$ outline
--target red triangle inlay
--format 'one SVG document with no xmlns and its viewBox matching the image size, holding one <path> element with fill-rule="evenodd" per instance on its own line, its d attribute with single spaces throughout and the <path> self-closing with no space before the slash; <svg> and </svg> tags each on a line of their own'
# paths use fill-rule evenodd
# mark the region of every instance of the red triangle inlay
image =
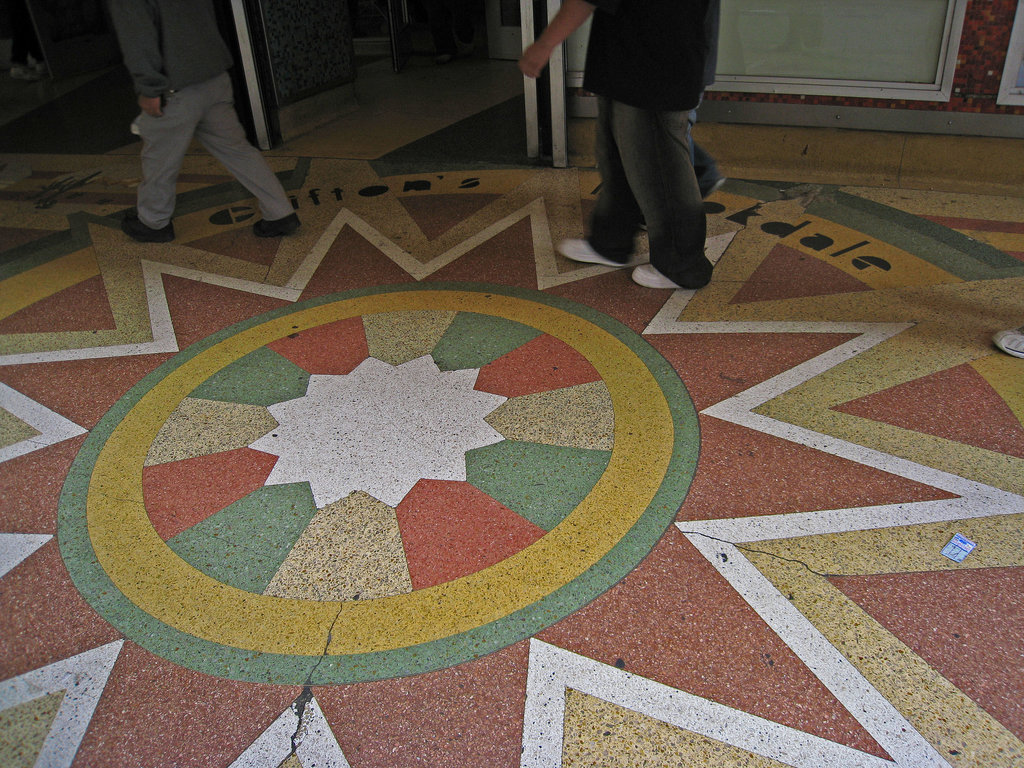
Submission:
<svg viewBox="0 0 1024 768">
<path fill-rule="evenodd" d="M 400 197 L 399 201 L 429 240 L 437 238 L 490 204 L 502 196 L 495 194 L 465 194 L 449 194 Z"/>
<path fill-rule="evenodd" d="M 361 235 L 347 226 L 338 235 L 302 293 L 302 299 L 376 285 L 385 285 L 411 282 L 411 276 Z"/>
<path fill-rule="evenodd" d="M 679 516 L 681 520 L 717 519 L 867 506 L 955 498 L 954 494 L 804 446 L 713 418 L 701 420 L 701 453 L 699 467 Z"/>
<path fill-rule="evenodd" d="M 834 407 L 837 411 L 1024 459 L 1024 428 L 1006 403 L 982 376 L 970 364 L 964 364 Z"/>
<path fill-rule="evenodd" d="M 538 635 L 538 639 L 605 664 L 829 740 L 882 757 L 888 757 L 869 733 L 706 559 L 673 526 L 634 571 L 600 597 Z"/>
<path fill-rule="evenodd" d="M 71 465 L 86 438 L 82 435 L 21 455 L 0 463 L 0 530 L 6 533 L 57 534 L 57 514 L 62 488 L 62 479 L 66 477 Z"/>
<path fill-rule="evenodd" d="M 176 337 L 181 349 L 233 324 L 287 304 L 286 301 L 210 284 L 204 282 L 164 274 L 163 279 L 168 303 Z"/>
<path fill-rule="evenodd" d="M 48 235 L 53 234 L 53 230 L 48 230 L 8 227 L 0 226 L 0 252 L 4 252 L 19 246 L 39 239 Z"/>
<path fill-rule="evenodd" d="M 250 227 L 244 227 L 230 230 L 189 242 L 187 246 L 257 264 L 268 266 L 272 264 L 276 256 L 280 243 L 280 238 L 261 238 L 254 235 Z"/>
<path fill-rule="evenodd" d="M 814 296 L 830 295 L 871 290 L 869 286 L 828 263 L 785 245 L 776 245 L 732 299 L 730 303 L 742 303 L 793 299 Z"/>
<path fill-rule="evenodd" d="M 543 334 L 482 368 L 479 373 L 475 389 L 509 397 L 513 397 L 558 389 L 599 380 L 600 376 L 591 363 L 581 354 L 566 343 L 547 334 Z"/>
<path fill-rule="evenodd" d="M 664 294 L 638 285 L 632 281 L 630 269 L 618 269 L 589 278 L 579 279 L 551 288 L 546 292 L 598 309 L 603 313 L 616 319 L 637 333 L 641 333 L 664 306 L 665 302 Z"/>
<path fill-rule="evenodd" d="M 49 541 L 3 577 L 3 588 L 0 592 L 0 614 L 3 618 L 3 630 L 0 634 L 0 652 L 4 661 L 3 673 L 5 680 L 39 668 L 60 659 L 64 659 L 120 638 L 120 633 L 91 608 L 69 578 L 56 538 Z"/>
<path fill-rule="evenodd" d="M 264 485 L 278 457 L 247 448 L 229 451 L 146 467 L 143 471 L 143 493 L 147 512 L 158 534 L 165 541 L 186 530 Z"/>
<path fill-rule="evenodd" d="M 113 762 L 121 766 L 228 766 L 264 733 L 268 725 L 292 704 L 302 691 L 301 686 L 264 684 L 231 680 L 191 670 L 161 658 L 131 642 L 126 642 L 89 723 L 89 730 L 75 756 L 75 761 L 84 766 L 99 766 L 111 764 L 111 737 L 117 733 L 132 733 L 132 738 L 119 740 Z M 172 716 L 167 713 L 187 713 Z"/>
<path fill-rule="evenodd" d="M 414 590 L 444 583 L 478 571 L 505 559 L 535 542 L 545 534 L 543 530 L 468 483 L 425 479 L 419 481 L 396 509 L 398 522 Z"/>
<path fill-rule="evenodd" d="M 309 373 L 325 375 L 346 375 L 368 357 L 368 348 L 361 317 L 353 317 L 309 329 L 271 343 L 267 346 Z"/>
<path fill-rule="evenodd" d="M 537 285 L 532 226 L 528 216 L 485 241 L 452 263 L 431 275 L 428 279 L 442 281 L 456 281 L 487 282 L 536 289 Z"/>
<path fill-rule="evenodd" d="M 1024 740 L 1024 706 L 1021 698 L 1020 681 L 1024 680 L 1024 656 L 1021 652 L 1021 629 L 1024 625 L 1024 567 L 1008 567 L 918 573 L 833 577 L 830 581 L 933 667 L 1020 738 Z"/>
<path fill-rule="evenodd" d="M 36 302 L 0 320 L 0 334 L 26 333 L 47 333 L 117 329 L 102 276 L 97 275 Z"/>
<path fill-rule="evenodd" d="M 105 413 L 136 383 L 172 356 L 168 353 L 109 358 L 87 359 L 0 367 L 0 379 L 14 389 L 87 429 L 92 428 Z"/>
<path fill-rule="evenodd" d="M 708 407 L 853 339 L 857 334 L 785 334 L 783 339 L 779 334 L 751 334 L 659 334 L 645 337 L 670 363 L 682 378 L 698 410 Z"/>
<path fill-rule="evenodd" d="M 509 768 L 520 765 L 529 645 L 526 640 L 471 660 L 435 671 L 351 685 L 321 685 L 313 690 L 326 718 L 338 734 L 347 756 L 358 768 L 413 768 L 417 766 L 436 766 L 440 768 Z"/>
</svg>

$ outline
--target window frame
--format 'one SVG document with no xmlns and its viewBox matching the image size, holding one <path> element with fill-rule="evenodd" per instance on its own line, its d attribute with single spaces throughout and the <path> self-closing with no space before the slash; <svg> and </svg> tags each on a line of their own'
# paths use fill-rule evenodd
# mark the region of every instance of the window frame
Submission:
<svg viewBox="0 0 1024 768">
<path fill-rule="evenodd" d="M 1019 79 L 1024 79 L 1024 3 L 1018 2 L 1016 13 L 997 99 L 997 105 L 1024 105 L 1024 83 L 1018 84 Z"/>
</svg>

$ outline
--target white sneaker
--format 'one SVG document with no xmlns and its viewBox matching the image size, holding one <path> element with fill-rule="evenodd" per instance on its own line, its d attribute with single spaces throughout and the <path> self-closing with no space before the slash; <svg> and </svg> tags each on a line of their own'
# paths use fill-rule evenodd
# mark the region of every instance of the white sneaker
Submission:
<svg viewBox="0 0 1024 768">
<path fill-rule="evenodd" d="M 634 269 L 632 273 L 632 278 L 634 282 L 645 287 L 660 289 L 681 289 L 681 286 L 672 281 L 661 273 L 652 264 L 642 264 Z"/>
<path fill-rule="evenodd" d="M 584 263 L 589 263 L 618 268 L 631 267 L 641 263 L 635 256 L 627 262 L 618 262 L 605 257 L 595 251 L 585 239 L 568 239 L 560 242 L 557 248 L 558 252 L 573 261 Z"/>
<path fill-rule="evenodd" d="M 17 79 L 29 81 L 35 81 L 42 78 L 42 74 L 35 69 L 35 67 L 31 67 L 24 65 L 11 65 L 10 74 L 13 79 Z"/>
<path fill-rule="evenodd" d="M 708 188 L 707 192 L 702 192 L 702 200 L 707 198 L 716 192 L 724 185 L 727 180 L 726 177 L 720 177 Z"/>
<path fill-rule="evenodd" d="M 1020 358 L 1024 358 L 1024 330 L 1020 329 L 998 331 L 993 337 L 993 341 L 998 348 L 1010 355 Z"/>
<path fill-rule="evenodd" d="M 28 68 L 34 69 L 42 75 L 46 74 L 47 66 L 44 61 L 35 59 L 31 54 L 27 54 L 26 59 Z"/>
</svg>

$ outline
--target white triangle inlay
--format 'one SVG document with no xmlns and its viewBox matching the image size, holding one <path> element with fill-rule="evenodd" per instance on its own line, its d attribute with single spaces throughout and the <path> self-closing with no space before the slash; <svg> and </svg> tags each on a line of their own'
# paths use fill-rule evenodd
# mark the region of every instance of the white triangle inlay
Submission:
<svg viewBox="0 0 1024 768">
<path fill-rule="evenodd" d="M 304 695 L 286 710 L 231 764 L 230 768 L 277 768 L 293 753 L 304 768 L 351 768 L 348 763 L 315 697 Z"/>
<path fill-rule="evenodd" d="M 0 712 L 52 693 L 64 692 L 64 697 L 50 730 L 43 743 L 34 765 L 47 768 L 68 768 L 73 761 L 124 642 L 119 640 L 18 676 L 0 683 Z"/>
</svg>

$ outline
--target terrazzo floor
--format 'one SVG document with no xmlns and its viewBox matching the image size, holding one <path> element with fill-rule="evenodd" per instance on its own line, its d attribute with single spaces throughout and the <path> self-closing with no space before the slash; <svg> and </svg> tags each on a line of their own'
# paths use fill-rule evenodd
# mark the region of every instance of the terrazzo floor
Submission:
<svg viewBox="0 0 1024 768">
<path fill-rule="evenodd" d="M 295 202 L 304 226 L 281 242 L 253 237 L 254 203 L 208 156 L 189 155 L 180 183 L 173 244 L 134 244 L 117 229 L 139 177 L 134 155 L 5 155 L 0 166 L 0 766 L 353 768 L 620 766 L 1010 768 L 1024 764 L 1024 363 L 992 348 L 992 332 L 1024 323 L 1024 197 L 733 178 L 707 202 L 714 281 L 700 292 L 641 289 L 625 271 L 569 263 L 553 250 L 560 238 L 581 235 L 599 180 L 594 170 L 522 167 L 382 175 L 370 160 L 283 154 L 269 158 Z"/>
</svg>

